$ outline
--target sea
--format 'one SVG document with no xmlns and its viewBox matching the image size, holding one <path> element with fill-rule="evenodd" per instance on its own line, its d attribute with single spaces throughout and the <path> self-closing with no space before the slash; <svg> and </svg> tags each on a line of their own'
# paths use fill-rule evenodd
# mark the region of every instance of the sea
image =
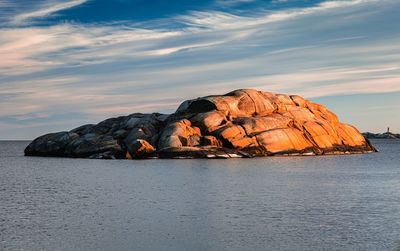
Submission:
<svg viewBox="0 0 400 251">
<path fill-rule="evenodd" d="M 389 140 L 381 139 L 371 141 L 380 152 L 375 153 L 337 156 L 273 157 L 246 159 L 195 159 L 99 160 L 34 157 L 23 157 L 23 151 L 29 141 L 0 141 L 0 250 L 174 250 L 396 250 L 400 250 L 400 140 Z"/>
</svg>

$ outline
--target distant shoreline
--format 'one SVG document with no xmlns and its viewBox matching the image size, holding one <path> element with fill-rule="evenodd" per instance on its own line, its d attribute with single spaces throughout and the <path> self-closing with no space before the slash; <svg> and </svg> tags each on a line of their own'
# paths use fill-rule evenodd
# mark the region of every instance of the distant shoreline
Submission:
<svg viewBox="0 0 400 251">
<path fill-rule="evenodd" d="M 362 134 L 365 138 L 370 139 L 400 139 L 400 133 L 395 133 L 389 132 L 381 133 L 363 132 Z M 29 142 L 33 141 L 33 139 L 0 139 L 0 142 L 9 142 L 22 141 Z"/>
<path fill-rule="evenodd" d="M 377 133 L 365 132 L 361 134 L 368 139 L 400 139 L 400 134 L 392 133 L 393 132 Z"/>
<path fill-rule="evenodd" d="M 370 139 L 400 139 L 400 132 L 399 134 L 390 132 L 381 133 L 363 132 L 362 134 L 365 138 Z M 0 139 L 0 142 L 7 142 L 22 141 L 29 142 L 33 141 L 33 139 Z"/>
</svg>

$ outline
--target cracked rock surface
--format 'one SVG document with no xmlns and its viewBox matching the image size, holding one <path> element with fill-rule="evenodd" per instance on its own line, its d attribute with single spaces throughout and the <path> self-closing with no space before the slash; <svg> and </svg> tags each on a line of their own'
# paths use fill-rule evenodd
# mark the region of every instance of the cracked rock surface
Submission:
<svg viewBox="0 0 400 251">
<path fill-rule="evenodd" d="M 355 127 L 340 122 L 337 116 L 322 105 L 313 103 L 296 95 L 277 94 L 249 89 L 239 89 L 223 95 L 213 95 L 185 101 L 181 104 L 175 113 L 169 115 L 157 113 L 147 114 L 135 113 L 130 115 L 107 119 L 95 125 L 90 124 L 81 126 L 68 132 L 60 132 L 47 134 L 37 138 L 28 145 L 25 150 L 25 156 L 50 156 L 84 158 L 117 159 L 172 158 L 217 158 L 248 157 L 282 155 L 311 155 L 365 153 L 376 151 L 372 145 L 361 134 Z"/>
</svg>

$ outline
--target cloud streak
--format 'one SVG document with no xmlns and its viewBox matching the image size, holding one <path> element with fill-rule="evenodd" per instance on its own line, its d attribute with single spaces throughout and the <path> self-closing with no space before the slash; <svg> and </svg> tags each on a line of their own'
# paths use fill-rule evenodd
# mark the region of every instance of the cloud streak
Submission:
<svg viewBox="0 0 400 251">
<path fill-rule="evenodd" d="M 82 123 L 95 122 L 106 117 L 141 111 L 172 112 L 182 99 L 214 93 L 223 93 L 236 88 L 258 88 L 268 91 L 296 93 L 309 97 L 316 97 L 347 94 L 394 92 L 400 91 L 400 33 L 396 25 L 400 20 L 396 11 L 400 6 L 396 0 L 325 1 L 313 7 L 267 12 L 252 17 L 235 15 L 224 12 L 193 12 L 188 15 L 165 19 L 164 23 L 171 21 L 183 23 L 183 27 L 150 29 L 151 24 L 126 23 L 122 24 L 61 24 L 37 27 L 9 27 L 0 29 L 0 97 L 7 97 L 0 100 L 0 123 L 13 125 L 23 118 L 29 128 L 29 120 L 38 127 L 37 119 L 51 118 L 61 113 L 71 114 L 70 123 L 65 123 L 63 128 L 58 121 L 48 119 L 48 126 L 54 124 L 54 130 L 66 129 Z M 20 20 L 25 22 L 38 17 L 46 16 L 84 1 L 71 1 L 66 4 L 59 4 L 25 13 Z M 77 111 L 83 112 L 84 116 L 72 115 Z"/>
<path fill-rule="evenodd" d="M 48 3 L 33 11 L 22 13 L 17 15 L 12 19 L 12 23 L 18 25 L 22 24 L 27 21 L 29 21 L 36 18 L 42 18 L 63 10 L 67 9 L 83 4 L 89 0 L 69 0 L 71 1 L 63 2 L 52 2 Z"/>
</svg>

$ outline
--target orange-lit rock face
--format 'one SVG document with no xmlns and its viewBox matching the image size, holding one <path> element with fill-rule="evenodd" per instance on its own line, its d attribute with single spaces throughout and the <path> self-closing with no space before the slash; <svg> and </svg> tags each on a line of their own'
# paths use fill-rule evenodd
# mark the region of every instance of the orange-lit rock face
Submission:
<svg viewBox="0 0 400 251">
<path fill-rule="evenodd" d="M 343 144 L 351 146 L 361 146 L 365 144 L 365 139 L 357 129 L 350 125 L 346 124 L 339 124 L 338 127 L 338 132 L 339 136 L 343 143 Z"/>
<path fill-rule="evenodd" d="M 277 153 L 294 152 L 302 152 L 313 147 L 311 143 L 305 136 L 301 131 L 295 128 L 286 128 L 284 129 L 279 129 L 269 130 L 261 133 L 256 136 L 257 140 L 262 147 L 269 153 L 275 154 Z"/>
<path fill-rule="evenodd" d="M 293 119 L 290 117 L 284 116 L 280 114 L 276 113 L 277 114 L 272 114 L 268 116 L 243 117 L 235 118 L 233 123 L 237 124 L 243 127 L 247 135 L 251 135 L 259 133 L 265 131 L 273 129 L 282 128 L 286 128 L 293 124 Z"/>
<path fill-rule="evenodd" d="M 271 114 L 277 109 L 276 105 L 271 98 L 266 98 L 267 93 L 260 92 L 255 90 L 236 90 L 225 95 L 217 96 L 211 96 L 198 99 L 192 101 L 187 110 L 199 111 L 216 110 L 221 112 L 227 116 L 235 117 L 242 116 L 266 115 Z"/>
<path fill-rule="evenodd" d="M 196 146 L 200 144 L 201 130 L 197 127 L 192 127 L 190 120 L 184 119 L 176 122 L 172 123 L 165 127 L 161 133 L 158 146 L 160 149 L 172 147 L 192 146 Z"/>
<path fill-rule="evenodd" d="M 204 97 L 193 100 L 185 101 L 186 109 L 180 109 L 179 113 L 187 114 L 189 120 L 191 120 L 201 128 L 204 135 L 211 134 L 221 141 L 225 147 L 252 151 L 257 150 L 257 155 L 265 155 L 289 153 L 298 153 L 315 154 L 368 151 L 373 149 L 364 138 L 354 127 L 340 123 L 336 115 L 322 105 L 314 103 L 296 95 L 277 94 L 246 89 L 231 92 L 225 95 Z M 190 114 L 197 114 L 191 118 Z"/>
<path fill-rule="evenodd" d="M 96 125 L 85 125 L 70 131 L 45 135 L 32 142 L 25 150 L 26 155 L 82 157 L 97 158 L 125 158 L 168 157 L 198 157 L 203 158 L 216 157 L 220 158 L 243 156 L 247 157 L 286 154 L 299 154 L 310 155 L 370 152 L 375 150 L 354 127 L 340 122 L 337 116 L 322 105 L 313 103 L 297 95 L 277 94 L 248 89 L 239 89 L 223 95 L 209 96 L 186 101 L 181 104 L 176 112 L 170 115 L 155 114 L 135 114 L 106 120 Z"/>
<path fill-rule="evenodd" d="M 134 142 L 133 141 L 129 148 L 128 149 L 127 153 L 126 158 L 130 159 L 135 158 L 145 158 L 149 156 L 157 150 L 149 143 L 146 140 L 138 139 Z"/>
</svg>

